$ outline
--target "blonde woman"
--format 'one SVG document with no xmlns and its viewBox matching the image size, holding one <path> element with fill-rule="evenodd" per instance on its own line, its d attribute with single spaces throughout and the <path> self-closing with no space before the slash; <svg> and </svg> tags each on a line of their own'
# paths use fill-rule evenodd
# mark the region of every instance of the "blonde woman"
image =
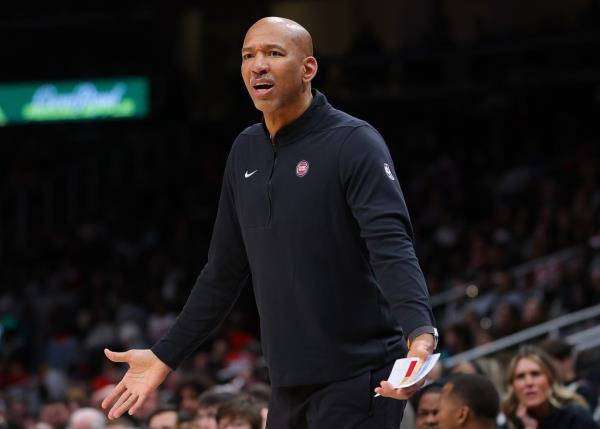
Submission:
<svg viewBox="0 0 600 429">
<path fill-rule="evenodd" d="M 586 404 L 583 398 L 562 386 L 548 356 L 540 348 L 526 344 L 517 353 L 510 362 L 507 372 L 507 395 L 502 404 L 502 409 L 508 420 L 510 428 L 527 429 L 597 429 L 598 425 L 593 420 L 586 408 Z"/>
</svg>

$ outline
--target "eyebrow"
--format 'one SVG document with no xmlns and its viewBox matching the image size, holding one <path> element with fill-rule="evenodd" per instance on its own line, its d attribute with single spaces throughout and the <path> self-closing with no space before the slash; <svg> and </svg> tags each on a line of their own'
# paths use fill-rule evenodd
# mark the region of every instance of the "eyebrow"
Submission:
<svg viewBox="0 0 600 429">
<path fill-rule="evenodd" d="M 276 44 L 263 44 L 258 46 L 262 47 L 260 48 L 267 49 L 278 49 L 283 51 L 287 51 L 286 50 L 282 45 Z M 250 51 L 254 49 L 254 45 L 250 45 L 242 48 L 241 52 Z"/>
</svg>

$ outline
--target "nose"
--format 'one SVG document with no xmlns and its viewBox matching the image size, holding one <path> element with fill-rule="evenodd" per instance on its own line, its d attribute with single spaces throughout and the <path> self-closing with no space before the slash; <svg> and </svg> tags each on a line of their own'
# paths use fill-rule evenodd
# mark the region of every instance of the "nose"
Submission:
<svg viewBox="0 0 600 429">
<path fill-rule="evenodd" d="M 437 416 L 434 414 L 432 413 L 427 416 L 426 421 L 427 424 L 432 426 L 437 424 L 438 422 Z"/>
<path fill-rule="evenodd" d="M 262 53 L 258 53 L 254 58 L 254 60 L 252 63 L 251 70 L 254 74 L 258 75 L 262 75 L 268 72 L 268 62 L 266 58 Z"/>
</svg>

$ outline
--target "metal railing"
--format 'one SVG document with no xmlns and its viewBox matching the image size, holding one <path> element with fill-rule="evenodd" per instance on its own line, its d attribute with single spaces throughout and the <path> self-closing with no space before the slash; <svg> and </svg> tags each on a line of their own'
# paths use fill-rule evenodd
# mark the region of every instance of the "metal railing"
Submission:
<svg viewBox="0 0 600 429">
<path fill-rule="evenodd" d="M 600 346 L 600 325 L 595 326 L 570 335 L 565 338 L 565 341 L 573 347 L 573 354 L 576 355 L 586 350 Z"/>
<path fill-rule="evenodd" d="M 549 333 L 557 331 L 562 328 L 571 325 L 600 316 L 600 304 L 588 308 L 564 315 L 489 343 L 477 347 L 467 351 L 448 358 L 443 361 L 444 366 L 448 367 L 452 367 L 459 363 L 472 360 L 496 353 L 503 350 Z M 600 345 L 600 327 L 598 326 L 579 332 L 568 337 L 568 342 L 573 345 L 583 341 L 587 338 L 591 338 Z"/>
<path fill-rule="evenodd" d="M 585 250 L 585 245 L 582 244 L 570 247 L 539 258 L 516 266 L 507 270 L 517 281 L 529 272 L 541 270 L 545 267 L 570 259 L 579 255 Z M 453 287 L 447 290 L 431 296 L 430 303 L 433 308 L 457 301 L 466 297 L 471 297 L 467 294 L 468 286 L 466 283 L 465 285 Z M 475 294 L 473 298 L 477 296 Z"/>
</svg>

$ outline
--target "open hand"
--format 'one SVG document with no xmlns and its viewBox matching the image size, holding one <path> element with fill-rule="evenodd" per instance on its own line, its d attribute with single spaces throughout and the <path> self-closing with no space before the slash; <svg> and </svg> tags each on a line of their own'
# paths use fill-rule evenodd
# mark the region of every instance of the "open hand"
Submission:
<svg viewBox="0 0 600 429">
<path fill-rule="evenodd" d="M 162 383 L 169 373 L 172 370 L 165 364 L 149 349 L 135 350 L 129 350 L 125 352 L 115 352 L 105 349 L 105 354 L 111 361 L 116 362 L 126 363 L 130 366 L 123 378 L 102 402 L 102 408 L 106 409 L 112 405 L 108 414 L 108 418 L 112 420 L 118 418 L 125 412 L 129 410 L 129 414 L 133 415 L 149 395 L 153 391 Z"/>
</svg>

